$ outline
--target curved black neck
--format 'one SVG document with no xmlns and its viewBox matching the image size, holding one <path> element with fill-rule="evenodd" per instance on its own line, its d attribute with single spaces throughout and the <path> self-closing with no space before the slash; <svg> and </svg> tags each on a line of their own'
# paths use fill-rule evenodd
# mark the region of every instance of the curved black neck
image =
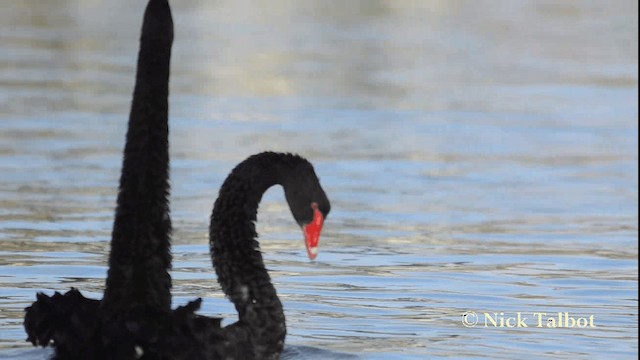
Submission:
<svg viewBox="0 0 640 360">
<path fill-rule="evenodd" d="M 108 277 L 102 306 L 110 311 L 117 312 L 140 305 L 169 310 L 171 303 L 171 279 L 168 271 L 171 267 L 170 246 L 170 236 L 171 226 L 168 199 L 169 192 L 168 117 L 168 92 L 171 48 L 173 39 L 173 23 L 167 0 L 150 0 L 145 11 L 139 50 L 136 80 L 129 121 L 112 238 Z"/>
<path fill-rule="evenodd" d="M 213 262 L 222 289 L 234 304 L 239 314 L 239 321 L 235 326 L 246 327 L 252 337 L 254 344 L 258 344 L 256 351 L 257 358 L 268 358 L 282 351 L 286 332 L 284 312 L 263 262 L 256 236 L 255 223 L 258 206 L 264 192 L 271 186 L 284 183 L 286 172 L 283 165 L 287 159 L 282 154 L 262 153 L 249 158 L 237 166 L 227 178 L 222 186 L 211 217 L 210 236 L 210 244 Z"/>
</svg>

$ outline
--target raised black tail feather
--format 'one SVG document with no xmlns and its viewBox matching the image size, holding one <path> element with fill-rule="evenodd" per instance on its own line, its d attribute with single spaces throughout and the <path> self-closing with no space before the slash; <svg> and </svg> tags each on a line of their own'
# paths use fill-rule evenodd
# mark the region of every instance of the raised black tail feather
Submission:
<svg viewBox="0 0 640 360">
<path fill-rule="evenodd" d="M 169 311 L 171 303 L 171 279 L 169 273 L 171 267 L 170 240 L 171 225 L 168 200 L 169 190 L 168 113 L 168 92 L 171 49 L 173 38 L 173 22 L 168 2 L 164 0 L 151 0 L 147 6 L 142 27 L 135 85 L 124 152 L 124 157 L 112 237 L 109 270 L 102 307 L 105 311 L 116 314 L 141 305 Z"/>
</svg>

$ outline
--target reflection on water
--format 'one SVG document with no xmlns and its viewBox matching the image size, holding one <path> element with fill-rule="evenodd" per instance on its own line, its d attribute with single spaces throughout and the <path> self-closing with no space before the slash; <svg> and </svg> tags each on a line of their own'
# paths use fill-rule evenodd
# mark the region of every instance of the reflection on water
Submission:
<svg viewBox="0 0 640 360">
<path fill-rule="evenodd" d="M 174 292 L 176 305 L 198 296 L 205 297 L 203 313 L 234 319 L 235 311 L 221 293 L 210 266 L 206 238 L 208 216 L 218 188 L 228 171 L 247 155 L 267 149 L 297 152 L 311 158 L 333 203 L 318 262 L 308 263 L 298 230 L 291 218 L 280 189 L 271 189 L 263 200 L 258 227 L 265 256 L 287 313 L 290 353 L 312 358 L 314 349 L 359 354 L 368 359 L 443 357 L 509 358 L 538 357 L 628 358 L 637 353 L 638 195 L 637 2 L 577 2 L 533 1 L 505 2 L 434 1 L 278 2 L 267 4 L 174 0 L 176 35 L 172 64 L 171 103 L 172 209 L 174 224 Z M 144 1 L 25 1 L 4 3 L 0 18 L 0 117 L 0 348 L 0 358 L 15 353 L 7 348 L 27 346 L 20 319 L 37 291 L 64 291 L 73 285 L 99 299 L 103 289 L 114 204 Z M 465 311 L 500 313 L 568 312 L 577 316 L 595 315 L 596 328 L 465 328 L 460 317 Z M 17 355 L 42 359 L 44 353 L 21 352 Z"/>
</svg>

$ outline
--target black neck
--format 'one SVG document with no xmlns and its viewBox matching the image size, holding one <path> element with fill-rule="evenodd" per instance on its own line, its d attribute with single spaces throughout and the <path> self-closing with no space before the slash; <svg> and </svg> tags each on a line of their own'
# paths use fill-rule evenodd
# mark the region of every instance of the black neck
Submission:
<svg viewBox="0 0 640 360">
<path fill-rule="evenodd" d="M 228 177 L 222 186 L 211 217 L 210 236 L 210 243 L 213 262 L 222 289 L 234 304 L 239 314 L 239 321 L 236 325 L 245 326 L 251 334 L 254 344 L 258 344 L 256 357 L 267 358 L 282 351 L 286 332 L 284 312 L 263 262 L 256 236 L 255 223 L 258 206 L 264 192 L 273 185 L 282 184 L 286 174 L 283 166 L 283 154 L 263 153 L 251 157 L 237 166 Z"/>
<path fill-rule="evenodd" d="M 170 236 L 171 226 L 168 199 L 169 192 L 168 117 L 168 91 L 171 49 L 173 38 L 173 25 L 170 9 L 166 0 L 150 0 L 145 11 L 139 50 L 136 80 L 129 121 L 112 238 L 108 275 L 103 303 L 103 307 L 115 312 L 140 305 L 169 310 L 171 302 L 171 279 L 168 272 L 171 266 L 170 247 Z"/>
</svg>

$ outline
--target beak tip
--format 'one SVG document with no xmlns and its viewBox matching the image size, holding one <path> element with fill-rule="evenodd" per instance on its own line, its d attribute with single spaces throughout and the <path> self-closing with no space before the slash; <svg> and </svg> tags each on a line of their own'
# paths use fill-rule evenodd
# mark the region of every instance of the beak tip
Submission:
<svg viewBox="0 0 640 360">
<path fill-rule="evenodd" d="M 318 247 L 310 247 L 306 250 L 308 250 L 308 256 L 310 260 L 315 260 L 318 254 Z"/>
</svg>

